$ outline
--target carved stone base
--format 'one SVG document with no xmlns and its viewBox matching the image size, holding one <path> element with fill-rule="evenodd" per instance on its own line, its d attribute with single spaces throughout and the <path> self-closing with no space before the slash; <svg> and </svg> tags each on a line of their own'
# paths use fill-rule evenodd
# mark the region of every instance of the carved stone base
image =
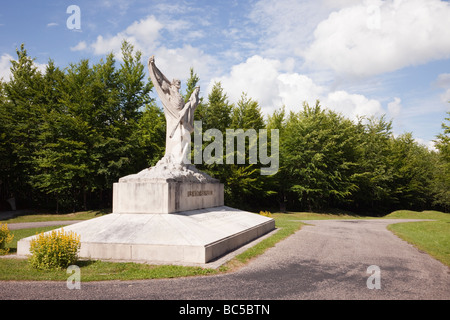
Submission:
<svg viewBox="0 0 450 320">
<path fill-rule="evenodd" d="M 275 228 L 274 220 L 260 215 L 227 207 L 219 207 L 168 214 L 124 214 L 114 213 L 64 227 L 64 231 L 72 231 L 80 235 L 81 241 L 80 257 L 92 259 L 129 261 L 155 263 L 165 263 L 187 265 L 195 265 L 207 263 L 271 231 Z M 25 255 L 29 254 L 30 241 L 34 236 L 22 239 L 18 243 L 18 255 Z"/>
<path fill-rule="evenodd" d="M 215 207 L 224 205 L 224 185 L 219 183 L 201 183 L 179 182 L 135 182 L 130 181 L 113 184 L 113 213 L 171 213 L 183 211 Z"/>
<path fill-rule="evenodd" d="M 260 215 L 224 206 L 224 186 L 213 178 L 189 165 L 171 163 L 170 159 L 163 158 L 156 166 L 123 178 L 113 185 L 113 213 L 108 215 L 64 227 L 64 231 L 72 231 L 81 236 L 81 247 L 79 256 L 83 258 L 128 261 L 143 261 L 151 263 L 188 264 L 204 264 L 240 247 L 275 229 L 275 220 Z M 28 255 L 32 236 L 18 241 L 18 255 Z"/>
</svg>

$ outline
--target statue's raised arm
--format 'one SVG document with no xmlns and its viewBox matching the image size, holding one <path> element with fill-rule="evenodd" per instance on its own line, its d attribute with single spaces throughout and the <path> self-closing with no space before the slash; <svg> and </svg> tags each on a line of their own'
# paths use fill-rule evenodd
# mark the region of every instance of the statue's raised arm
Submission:
<svg viewBox="0 0 450 320">
<path fill-rule="evenodd" d="M 180 80 L 174 79 L 171 83 L 156 66 L 154 56 L 151 56 L 148 62 L 148 65 L 150 78 L 163 105 L 167 125 L 166 134 L 166 149 L 165 156 L 168 161 L 179 163 L 189 163 L 188 156 L 190 153 L 190 135 L 193 131 L 193 126 L 194 112 L 199 102 L 199 87 L 196 87 L 189 100 L 185 105 L 183 96 L 179 92 L 181 85 Z"/>
<path fill-rule="evenodd" d="M 162 89 L 165 93 L 169 93 L 169 89 L 171 84 L 170 82 L 155 65 L 155 60 L 154 56 L 153 56 L 149 58 L 148 65 L 149 71 L 150 73 L 150 77 L 155 87 L 157 86 Z"/>
</svg>

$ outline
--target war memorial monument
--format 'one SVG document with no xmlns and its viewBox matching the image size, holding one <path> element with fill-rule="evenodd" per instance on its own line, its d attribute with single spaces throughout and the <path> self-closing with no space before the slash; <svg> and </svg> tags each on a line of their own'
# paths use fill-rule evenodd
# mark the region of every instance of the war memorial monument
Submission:
<svg viewBox="0 0 450 320">
<path fill-rule="evenodd" d="M 64 231 L 73 231 L 81 237 L 80 258 L 107 260 L 192 265 L 208 263 L 250 242 L 275 229 L 275 220 L 264 216 L 224 206 L 224 185 L 205 173 L 198 170 L 189 161 L 191 142 L 190 136 L 193 131 L 194 113 L 199 101 L 199 87 L 195 88 L 187 104 L 180 93 L 180 80 L 169 81 L 155 65 L 155 59 L 152 55 L 148 62 L 150 77 L 163 106 L 167 124 L 165 155 L 155 166 L 145 169 L 138 173 L 120 178 L 113 186 L 113 213 L 64 227 Z M 31 236 L 18 241 L 17 255 L 29 255 Z"/>
</svg>

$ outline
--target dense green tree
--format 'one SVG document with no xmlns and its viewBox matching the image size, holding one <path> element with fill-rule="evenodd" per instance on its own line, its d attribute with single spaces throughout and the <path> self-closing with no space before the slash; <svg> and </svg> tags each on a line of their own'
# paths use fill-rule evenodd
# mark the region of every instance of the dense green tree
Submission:
<svg viewBox="0 0 450 320">
<path fill-rule="evenodd" d="M 356 189 L 356 185 L 350 178 L 351 174 L 356 163 L 354 148 L 354 136 L 352 122 L 333 112 L 323 110 L 317 101 L 316 106 L 312 107 L 305 103 L 302 111 L 298 113 L 291 113 L 287 121 L 285 132 L 282 136 L 281 149 L 281 159 L 282 165 L 289 178 L 289 191 L 295 194 L 303 208 L 308 210 L 319 209 L 341 202 L 345 202 Z"/>
<path fill-rule="evenodd" d="M 357 190 L 353 197 L 356 209 L 376 211 L 386 209 L 392 202 L 392 193 L 393 169 L 389 160 L 389 156 L 391 151 L 390 142 L 392 138 L 392 122 L 386 121 L 384 117 L 378 118 L 373 117 L 368 119 L 361 119 L 356 126 L 357 140 L 356 146 L 358 162 L 357 171 L 352 175 L 352 180 L 357 186 Z"/>
<path fill-rule="evenodd" d="M 258 102 L 248 97 L 246 93 L 242 93 L 241 97 L 236 106 L 232 110 L 231 127 L 235 129 L 253 129 L 257 131 L 260 129 L 266 128 L 265 127 L 264 119 L 260 108 Z"/>
<path fill-rule="evenodd" d="M 205 149 L 208 145 L 212 144 L 215 140 L 214 136 L 208 135 L 211 130 L 216 130 L 220 135 L 225 134 L 227 128 L 229 128 L 231 124 L 231 111 L 233 106 L 228 100 L 228 98 L 222 87 L 220 82 L 216 82 L 208 96 L 208 99 L 201 109 L 196 111 L 196 120 L 201 121 L 202 127 L 201 135 L 203 140 L 202 146 L 202 150 L 194 150 L 194 161 L 196 160 L 195 153 L 202 153 L 202 164 L 196 163 L 196 166 L 201 170 L 203 170 L 223 183 L 225 183 L 230 174 L 230 168 L 225 165 L 226 158 L 223 141 L 220 150 L 214 150 L 214 153 L 219 152 L 219 154 L 211 154 L 211 156 L 218 160 L 211 163 L 207 163 L 205 158 L 206 154 Z M 225 191 L 226 199 L 230 194 L 229 189 L 225 185 Z"/>
<path fill-rule="evenodd" d="M 272 196 L 268 199 L 277 203 L 278 207 L 281 212 L 285 212 L 287 208 L 289 189 L 289 175 L 288 170 L 286 170 L 283 154 L 280 150 L 280 155 L 279 153 L 280 161 L 278 171 L 276 174 L 267 176 L 266 189 Z M 276 110 L 270 115 L 268 116 L 266 129 L 267 129 L 269 137 L 268 143 L 272 146 L 271 130 L 278 130 L 279 134 L 279 139 L 282 140 L 287 133 L 285 131 L 287 122 L 285 107 L 283 105 L 280 109 Z M 276 146 L 280 149 L 280 140 Z M 272 206 L 277 207 L 273 203 Z"/>
<path fill-rule="evenodd" d="M 216 82 L 208 96 L 208 100 L 203 117 L 203 130 L 205 131 L 209 129 L 216 129 L 222 132 L 226 132 L 226 128 L 230 128 L 231 124 L 231 114 L 233 106 L 229 101 L 227 95 L 224 91 L 220 82 Z"/>
<path fill-rule="evenodd" d="M 234 129 L 235 140 L 234 144 L 235 148 L 231 151 L 233 161 L 230 163 L 231 156 L 224 150 L 227 159 L 228 175 L 226 179 L 226 185 L 228 194 L 227 199 L 230 204 L 239 206 L 254 207 L 260 204 L 261 199 L 265 198 L 266 193 L 271 191 L 265 187 L 266 180 L 261 175 L 261 166 L 258 160 L 258 149 L 262 145 L 258 145 L 259 141 L 259 129 L 265 129 L 264 119 L 260 108 L 258 102 L 248 97 L 246 93 L 242 93 L 241 98 L 231 110 L 231 118 L 230 129 Z M 238 139 L 245 139 L 245 147 L 241 155 L 237 149 Z M 241 156 L 245 163 L 239 163 L 238 156 Z M 239 138 L 239 132 L 243 134 Z M 227 133 L 227 139 L 229 138 Z"/>
<path fill-rule="evenodd" d="M 139 142 L 137 150 L 139 158 L 144 161 L 140 164 L 136 168 L 140 170 L 146 167 L 154 166 L 164 155 L 165 150 L 166 128 L 166 124 L 164 112 L 153 102 L 146 105 L 142 117 L 138 123 L 138 127 L 135 133 Z"/>
<path fill-rule="evenodd" d="M 432 189 L 434 195 L 434 199 L 433 203 L 447 212 L 450 210 L 450 125 L 444 122 L 442 125 L 443 133 L 439 134 L 435 142 L 435 146 L 438 150 L 435 165 L 434 176 Z M 450 122 L 450 117 L 446 117 L 444 121 Z M 446 113 L 450 116 L 450 112 Z"/>
<path fill-rule="evenodd" d="M 392 123 L 384 118 L 363 118 L 353 122 L 339 114 L 321 107 L 318 101 L 315 106 L 304 105 L 301 110 L 287 114 L 284 107 L 273 112 L 265 122 L 258 102 L 243 93 L 236 105 L 231 103 L 220 82 L 216 82 L 204 102 L 202 97 L 195 113 L 195 120 L 202 120 L 202 156 L 206 150 L 216 152 L 215 162 L 195 165 L 224 183 L 226 204 L 241 208 L 254 209 L 279 203 L 281 210 L 317 210 L 333 207 L 357 210 L 363 213 L 379 213 L 399 208 L 416 209 L 435 208 L 448 211 L 450 206 L 450 117 L 442 124 L 443 131 L 436 139 L 436 151 L 431 151 L 416 142 L 410 132 L 394 137 L 392 133 Z M 151 97 L 152 83 L 146 78 L 141 53 L 125 40 L 122 45 L 122 58 L 119 64 L 112 53 L 93 65 L 85 59 L 61 69 L 50 59 L 44 72 L 39 71 L 23 44 L 17 51 L 17 58 L 11 62 L 11 78 L 0 80 L 0 209 L 9 209 L 5 199 L 16 197 L 20 206 L 77 210 L 91 206 L 103 207 L 112 205 L 112 184 L 122 176 L 137 172 L 156 163 L 164 154 L 166 124 L 164 114 Z M 271 135 L 272 128 L 278 130 L 280 141 L 280 165 L 276 174 L 267 176 L 261 175 L 262 162 L 258 151 L 256 164 L 252 151 L 274 147 L 275 141 Z M 237 152 L 237 141 L 228 155 L 226 146 L 227 131 L 236 134 L 240 129 L 247 134 L 243 155 Z M 200 80 L 192 67 L 183 97 L 187 100 Z M 268 129 L 268 144 L 247 137 L 253 133 L 258 137 L 259 129 Z M 206 132 L 219 133 L 223 139 L 218 149 L 208 148 L 216 140 Z"/>
<path fill-rule="evenodd" d="M 425 209 L 431 205 L 431 197 L 430 186 L 432 178 L 433 168 L 433 156 L 429 150 L 424 146 L 417 143 L 413 138 L 411 133 L 406 133 L 392 140 L 391 152 L 389 161 L 393 166 L 392 170 L 393 174 L 392 191 L 391 197 L 393 201 L 392 206 L 404 209 Z"/>
<path fill-rule="evenodd" d="M 11 60 L 11 79 L 2 85 L 4 94 L 3 101 L 1 105 L 2 147 L 4 154 L 2 164 L 2 182 L 3 190 L 7 190 L 8 197 L 15 197 L 24 202 L 34 198 L 34 194 L 29 185 L 29 177 L 34 173 L 34 169 L 31 163 L 33 154 L 38 148 L 38 140 L 42 106 L 39 101 L 42 96 L 42 75 L 38 70 L 34 63 L 34 59 L 28 56 L 27 52 L 23 44 L 17 51 L 17 60 Z"/>
</svg>

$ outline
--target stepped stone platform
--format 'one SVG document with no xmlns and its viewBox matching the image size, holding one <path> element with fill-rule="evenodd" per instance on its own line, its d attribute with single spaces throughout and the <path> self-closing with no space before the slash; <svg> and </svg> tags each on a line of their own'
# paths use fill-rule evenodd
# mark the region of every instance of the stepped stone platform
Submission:
<svg viewBox="0 0 450 320">
<path fill-rule="evenodd" d="M 80 235 L 81 243 L 79 257 L 91 259 L 162 263 L 187 265 L 207 263 L 254 240 L 276 228 L 274 220 L 260 215 L 228 207 L 223 205 L 223 185 L 202 173 L 194 179 L 197 173 L 189 168 L 184 171 L 166 167 L 166 169 L 157 168 L 152 170 L 169 170 L 183 174 L 162 178 L 166 175 L 159 173 L 157 181 L 149 176 L 149 168 L 140 173 L 122 178 L 114 186 L 113 213 L 64 227 L 64 231 L 72 231 Z M 30 242 L 33 236 L 18 241 L 18 255 L 29 255 Z"/>
<path fill-rule="evenodd" d="M 224 206 L 186 211 L 173 214 L 126 214 L 114 213 L 64 227 L 64 231 L 72 231 L 80 235 L 81 241 L 80 257 L 93 259 L 108 260 L 163 262 L 173 264 L 206 263 L 231 251 L 253 240 L 274 229 L 274 221 L 263 216 Z M 25 255 L 29 253 L 29 244 L 32 237 L 19 240 L 18 255 Z"/>
</svg>

